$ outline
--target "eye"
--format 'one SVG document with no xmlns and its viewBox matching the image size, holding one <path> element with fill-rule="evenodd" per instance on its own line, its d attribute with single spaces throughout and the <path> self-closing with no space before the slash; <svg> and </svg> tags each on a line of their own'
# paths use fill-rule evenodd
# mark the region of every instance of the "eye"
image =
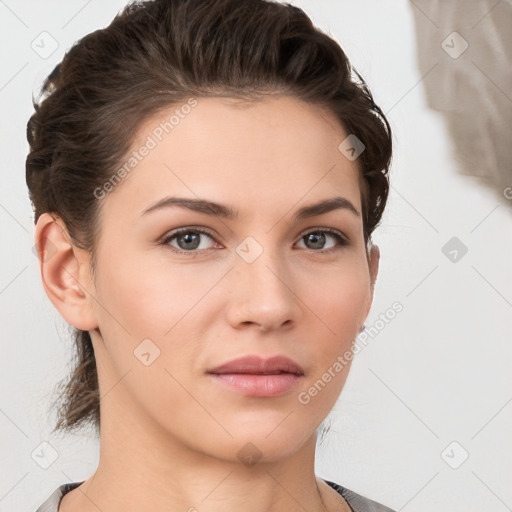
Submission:
<svg viewBox="0 0 512 512">
<path fill-rule="evenodd" d="M 213 237 L 207 232 L 198 228 L 187 227 L 178 230 L 172 233 L 163 239 L 161 243 L 163 245 L 170 245 L 176 249 L 176 252 L 187 253 L 191 253 L 194 251 L 205 251 L 209 249 L 206 247 L 201 247 L 201 237 L 205 236 L 213 240 Z M 173 246 L 170 242 L 176 240 L 178 247 Z"/>
<path fill-rule="evenodd" d="M 192 256 L 196 256 L 211 249 L 211 247 L 204 246 L 201 242 L 201 238 L 204 237 L 214 241 L 213 236 L 208 232 L 202 229 L 193 227 L 186 227 L 177 230 L 171 233 L 159 243 L 164 246 L 169 246 L 175 252 Z M 334 251 L 349 245 L 348 239 L 336 230 L 328 228 L 321 228 L 307 233 L 301 236 L 300 241 L 305 240 L 307 244 L 311 244 L 313 247 L 305 248 L 317 253 L 322 253 Z M 327 248 L 323 247 L 329 238 L 335 241 L 333 246 Z M 177 243 L 174 246 L 172 242 Z"/>
<path fill-rule="evenodd" d="M 327 228 L 311 231 L 301 237 L 301 241 L 304 240 L 308 243 L 311 243 L 313 247 L 313 251 L 322 253 L 325 252 L 329 252 L 349 245 L 348 240 L 342 235 L 338 231 Z M 323 246 L 326 242 L 327 237 L 333 239 L 337 242 L 338 247 L 334 246 L 335 247 L 325 248 Z"/>
</svg>

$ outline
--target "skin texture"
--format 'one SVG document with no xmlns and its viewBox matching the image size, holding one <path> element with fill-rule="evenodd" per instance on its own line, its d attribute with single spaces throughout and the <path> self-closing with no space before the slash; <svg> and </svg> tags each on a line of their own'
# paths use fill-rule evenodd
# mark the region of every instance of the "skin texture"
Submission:
<svg viewBox="0 0 512 512">
<path fill-rule="evenodd" d="M 198 104 L 101 202 L 101 234 L 98 243 L 96 275 L 91 274 L 89 254 L 72 245 L 62 220 L 44 213 L 37 222 L 35 238 L 43 250 L 46 238 L 56 246 L 54 256 L 40 263 L 43 285 L 51 301 L 69 324 L 91 333 L 97 362 L 101 401 L 101 443 L 99 468 L 86 482 L 63 498 L 59 512 L 193 511 L 278 511 L 323 511 L 320 495 L 329 510 L 349 510 L 344 500 L 313 473 L 317 429 L 334 405 L 346 381 L 349 365 L 341 371 L 307 404 L 299 403 L 298 393 L 311 387 L 352 344 L 370 310 L 380 251 L 374 245 L 367 260 L 361 217 L 343 208 L 297 222 L 292 216 L 298 208 L 337 196 L 345 197 L 361 212 L 357 162 L 348 160 L 337 148 L 347 135 L 331 114 L 286 95 L 242 106 L 226 98 L 197 98 Z M 282 353 L 300 363 L 305 373 L 297 387 L 275 398 L 244 396 L 212 380 L 205 370 L 249 353 L 267 357 Z M 142 216 L 141 212 L 167 195 L 206 199 L 231 206 L 240 213 L 235 221 L 171 206 Z M 158 242 L 175 229 L 200 226 L 212 235 L 201 235 L 198 257 L 177 253 L 189 247 L 178 237 L 164 245 Z M 163 119 L 168 119 L 174 107 L 145 121 L 132 148 L 139 148 Z M 304 235 L 322 228 L 338 229 L 350 243 L 342 248 L 327 232 L 323 247 Z M 144 339 L 149 339 L 161 352 L 149 366 L 133 354 Z M 251 264 L 236 252 L 250 236 L 263 251 Z M 236 455 L 245 446 L 261 459 L 249 466 Z"/>
</svg>

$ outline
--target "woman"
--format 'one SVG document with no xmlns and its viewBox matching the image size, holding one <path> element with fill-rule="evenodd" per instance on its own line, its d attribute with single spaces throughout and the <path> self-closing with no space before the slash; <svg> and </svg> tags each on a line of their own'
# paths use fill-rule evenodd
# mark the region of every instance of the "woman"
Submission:
<svg viewBox="0 0 512 512">
<path fill-rule="evenodd" d="M 35 238 L 45 292 L 67 323 L 75 328 L 79 362 L 63 395 L 57 429 L 70 431 L 90 421 L 100 433 L 100 463 L 88 480 L 61 485 L 37 512 L 142 511 L 284 511 L 387 511 L 391 510 L 313 473 L 317 430 L 334 405 L 349 373 L 354 341 L 370 310 L 378 270 L 379 250 L 370 240 L 386 205 L 391 148 L 391 128 L 361 77 L 353 81 L 350 63 L 337 43 L 316 29 L 302 9 L 262 0 L 157 0 L 127 6 L 108 27 L 83 37 L 66 55 L 44 83 L 43 96 L 28 124 L 27 182 L 35 212 Z"/>
</svg>

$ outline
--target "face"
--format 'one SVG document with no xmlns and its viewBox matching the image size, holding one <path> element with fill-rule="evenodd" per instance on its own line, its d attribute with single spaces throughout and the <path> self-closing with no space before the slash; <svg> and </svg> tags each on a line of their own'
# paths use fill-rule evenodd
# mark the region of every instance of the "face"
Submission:
<svg viewBox="0 0 512 512">
<path fill-rule="evenodd" d="M 92 333 L 102 390 L 114 389 L 102 402 L 102 408 L 117 407 L 130 423 L 134 419 L 182 446 L 220 458 L 235 459 L 240 449 L 250 442 L 267 461 L 292 455 L 311 437 L 336 402 L 347 376 L 350 362 L 341 369 L 336 363 L 351 346 L 370 308 L 377 263 L 368 264 L 364 244 L 357 162 L 347 159 L 337 148 L 347 135 L 331 115 L 291 97 L 283 96 L 240 107 L 222 98 L 198 98 L 196 106 L 159 140 L 154 129 L 171 116 L 174 108 L 146 120 L 133 145 L 135 151 L 153 139 L 156 144 L 101 202 L 101 228 L 90 305 L 97 327 Z M 265 359 L 284 355 L 302 367 L 303 375 L 265 377 L 218 377 L 208 371 L 239 357 L 252 355 Z M 183 203 L 151 208 L 168 197 L 197 201 L 195 206 Z M 308 206 L 342 197 L 335 208 L 313 211 Z M 204 206 L 199 200 L 223 205 L 223 209 Z"/>
</svg>

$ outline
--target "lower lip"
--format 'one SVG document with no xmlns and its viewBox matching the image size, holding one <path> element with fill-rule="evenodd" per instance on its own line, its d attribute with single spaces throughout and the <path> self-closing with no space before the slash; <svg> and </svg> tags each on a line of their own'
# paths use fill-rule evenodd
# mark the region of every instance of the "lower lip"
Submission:
<svg viewBox="0 0 512 512">
<path fill-rule="evenodd" d="M 211 374 L 213 378 L 217 381 L 246 396 L 261 397 L 275 397 L 293 389 L 299 382 L 302 376 L 289 373 L 284 373 L 275 375 L 239 374 Z"/>
</svg>

